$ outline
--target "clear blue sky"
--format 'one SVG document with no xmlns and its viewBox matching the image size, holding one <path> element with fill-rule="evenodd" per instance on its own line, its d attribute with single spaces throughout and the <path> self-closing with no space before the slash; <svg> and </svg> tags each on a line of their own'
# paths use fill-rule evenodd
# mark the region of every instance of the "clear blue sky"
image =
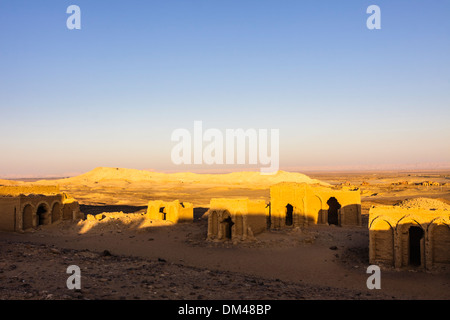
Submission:
<svg viewBox="0 0 450 320">
<path fill-rule="evenodd" d="M 87 171 L 100 165 L 144 169 L 193 171 L 196 167 L 172 165 L 170 158 L 172 131 L 178 128 L 192 129 L 194 120 L 202 120 L 205 128 L 255 128 L 280 130 L 280 164 L 282 168 L 308 168 L 396 166 L 403 167 L 418 164 L 450 163 L 450 0 L 408 1 L 240 0 L 72 1 L 54 0 L 38 1 L 0 0 L 0 176 L 57 175 Z M 366 28 L 367 6 L 375 4 L 381 8 L 381 30 L 370 30 Z M 67 7 L 76 3 L 81 9 L 81 30 L 66 29 Z"/>
</svg>

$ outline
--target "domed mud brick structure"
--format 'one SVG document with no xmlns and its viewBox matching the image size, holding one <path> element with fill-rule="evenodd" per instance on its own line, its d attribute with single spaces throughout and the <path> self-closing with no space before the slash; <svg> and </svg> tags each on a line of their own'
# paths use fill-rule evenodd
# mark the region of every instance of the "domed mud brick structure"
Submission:
<svg viewBox="0 0 450 320">
<path fill-rule="evenodd" d="M 344 226 L 361 226 L 361 201 L 359 189 L 351 190 L 334 189 L 330 187 L 301 183 L 283 182 L 272 186 L 270 189 L 270 199 L 271 203 L 270 218 L 272 228 L 297 227 L 303 227 L 318 224 L 326 224 Z"/>
<path fill-rule="evenodd" d="M 189 222 L 193 222 L 194 214 L 193 207 L 192 203 L 185 202 L 181 202 L 177 200 L 170 202 L 159 200 L 153 200 L 148 202 L 147 218 L 151 220 L 163 220 L 170 221 L 174 223 Z"/>
<path fill-rule="evenodd" d="M 265 231 L 267 227 L 268 207 L 264 200 L 250 200 L 247 198 L 234 199 L 230 198 L 213 198 L 210 202 L 210 208 L 208 212 L 208 231 L 207 240 L 242 240 L 251 239 L 255 235 Z"/>
<path fill-rule="evenodd" d="M 66 194 L 61 192 L 57 186 L 0 186 L 0 230 L 5 231 L 22 231 L 42 225 L 48 225 L 56 222 L 60 220 L 72 220 L 81 219 L 83 216 L 80 210 L 78 202 Z"/>
<path fill-rule="evenodd" d="M 447 267 L 450 263 L 450 206 L 437 200 L 420 198 L 405 201 L 393 206 L 378 206 L 370 208 L 369 219 L 369 259 L 371 264 L 381 264 L 392 266 L 396 268 L 407 267 L 417 267 L 430 270 L 436 267 Z"/>
</svg>

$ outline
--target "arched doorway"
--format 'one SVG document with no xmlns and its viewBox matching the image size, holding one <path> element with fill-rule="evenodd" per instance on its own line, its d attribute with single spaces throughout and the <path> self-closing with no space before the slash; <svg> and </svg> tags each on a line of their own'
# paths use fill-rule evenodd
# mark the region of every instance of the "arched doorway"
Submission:
<svg viewBox="0 0 450 320">
<path fill-rule="evenodd" d="M 331 197 L 327 202 L 328 206 L 329 206 L 328 213 L 328 224 L 333 225 L 339 225 L 338 212 L 341 207 L 341 206 L 335 197 Z"/>
<path fill-rule="evenodd" d="M 52 223 L 53 223 L 60 220 L 61 218 L 61 206 L 59 202 L 57 202 L 53 205 L 52 212 Z"/>
<path fill-rule="evenodd" d="M 409 264 L 413 266 L 420 266 L 421 264 L 421 240 L 424 236 L 424 232 L 422 228 L 418 226 L 411 226 L 409 229 Z"/>
<path fill-rule="evenodd" d="M 159 210 L 159 211 L 161 214 L 161 218 L 162 220 L 166 220 L 167 216 L 167 214 L 165 208 L 166 207 L 161 207 Z"/>
<path fill-rule="evenodd" d="M 291 204 L 287 204 L 286 207 L 285 225 L 288 226 L 292 226 L 293 224 L 293 206 Z"/>
<path fill-rule="evenodd" d="M 36 213 L 36 226 L 49 224 L 49 211 L 46 205 L 44 204 L 40 204 L 42 205 L 39 205 L 37 210 Z"/>
<path fill-rule="evenodd" d="M 232 239 L 232 227 L 234 224 L 234 223 L 231 218 L 231 216 L 226 217 L 228 218 L 223 219 L 222 223 L 224 224 L 223 228 L 224 232 L 223 235 L 225 239 Z"/>
<path fill-rule="evenodd" d="M 73 217 L 73 211 L 70 205 L 64 205 L 62 211 L 62 216 L 63 220 L 71 220 Z"/>
<path fill-rule="evenodd" d="M 33 227 L 33 207 L 30 205 L 26 205 L 23 210 L 23 222 L 22 229 L 25 230 L 26 230 Z"/>
</svg>

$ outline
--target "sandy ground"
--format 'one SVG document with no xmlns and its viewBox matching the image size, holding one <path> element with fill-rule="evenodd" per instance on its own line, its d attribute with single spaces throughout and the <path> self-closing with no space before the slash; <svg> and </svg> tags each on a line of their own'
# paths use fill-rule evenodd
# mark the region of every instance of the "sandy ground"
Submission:
<svg viewBox="0 0 450 320">
<path fill-rule="evenodd" d="M 83 213 L 104 213 L 105 217 L 102 221 L 64 221 L 23 233 L 0 233 L 0 299 L 265 299 L 450 299 L 450 274 L 447 269 L 427 272 L 416 269 L 395 270 L 387 267 L 382 268 L 380 290 L 370 290 L 366 287 L 368 260 L 368 236 L 367 223 L 369 206 L 379 203 L 387 204 L 408 198 L 428 196 L 446 201 L 450 199 L 449 187 L 393 186 L 391 182 L 411 177 L 406 174 L 377 176 L 324 174 L 311 177 L 335 184 L 349 181 L 355 185 L 365 180 L 370 183 L 362 188 L 363 227 L 318 226 L 280 231 L 268 231 L 257 236 L 254 241 L 236 242 L 206 242 L 207 220 L 200 218 L 205 209 L 197 209 L 195 222 L 175 225 L 165 221 L 145 221 L 143 199 L 158 198 L 153 192 L 159 186 L 132 190 L 114 185 L 100 187 L 92 191 L 90 187 L 71 184 L 63 187 L 81 201 Z M 198 206 L 205 206 L 207 197 L 220 192 L 221 186 L 208 187 L 212 192 L 201 192 L 204 186 L 184 186 L 175 192 L 184 194 L 183 201 L 192 201 Z M 70 265 L 77 265 L 81 268 L 82 290 L 69 290 L 66 286 L 67 275 L 66 268 Z M 225 192 L 260 198 L 269 197 L 266 189 L 247 189 L 227 187 Z M 434 179 L 445 181 L 448 176 L 444 172 Z M 422 177 L 413 177 L 418 180 L 428 180 Z"/>
</svg>

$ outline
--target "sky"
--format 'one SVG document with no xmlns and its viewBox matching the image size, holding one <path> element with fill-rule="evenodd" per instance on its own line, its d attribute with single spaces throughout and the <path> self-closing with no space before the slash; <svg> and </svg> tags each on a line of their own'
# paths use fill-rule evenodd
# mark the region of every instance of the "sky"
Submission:
<svg viewBox="0 0 450 320">
<path fill-rule="evenodd" d="M 305 0 L 131 0 L 123 1 L 50 0 L 42 1 L 0 0 L 0 177 L 62 176 L 82 173 L 99 166 L 157 170 L 162 171 L 241 170 L 251 166 L 173 164 L 171 151 L 176 143 L 170 140 L 175 129 L 184 128 L 193 132 L 194 121 L 202 121 L 204 129 L 279 129 L 279 168 L 286 170 L 348 169 L 450 167 L 450 2 L 438 0 L 423 1 Z M 373 4 L 381 8 L 381 29 L 368 30 L 366 22 L 370 15 L 365 10 Z M 66 21 L 72 15 L 65 12 L 70 5 L 78 5 L 81 11 L 81 29 L 67 29 Z"/>
</svg>

